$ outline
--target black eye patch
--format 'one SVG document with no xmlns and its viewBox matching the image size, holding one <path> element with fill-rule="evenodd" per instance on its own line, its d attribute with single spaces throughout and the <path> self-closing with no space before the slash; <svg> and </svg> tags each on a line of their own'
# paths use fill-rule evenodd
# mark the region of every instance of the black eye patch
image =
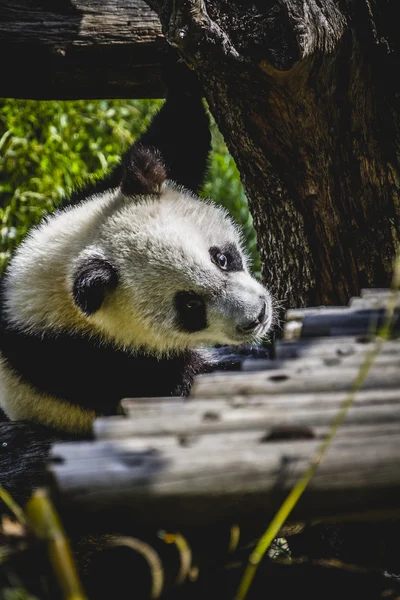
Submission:
<svg viewBox="0 0 400 600">
<path fill-rule="evenodd" d="M 227 244 L 221 248 L 214 246 L 209 249 L 209 251 L 212 261 L 223 270 L 228 272 L 243 271 L 243 261 L 241 255 L 239 251 L 234 244 Z M 226 257 L 226 262 L 222 263 L 221 256 Z"/>
<path fill-rule="evenodd" d="M 184 331 L 191 333 L 203 330 L 207 327 L 206 309 L 204 299 L 199 295 L 191 291 L 187 292 L 181 291 L 176 293 L 175 298 L 175 306 L 177 314 L 177 320 L 179 328 Z"/>
</svg>

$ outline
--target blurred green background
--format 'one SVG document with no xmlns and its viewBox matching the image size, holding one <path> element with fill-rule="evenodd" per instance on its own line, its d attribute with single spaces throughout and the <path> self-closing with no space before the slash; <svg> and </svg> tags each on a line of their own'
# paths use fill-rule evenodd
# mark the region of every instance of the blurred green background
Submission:
<svg viewBox="0 0 400 600">
<path fill-rule="evenodd" d="M 12 249 L 22 238 L 30 226 L 38 221 L 75 187 L 90 177 L 98 177 L 118 162 L 120 155 L 127 147 L 146 127 L 155 111 L 161 106 L 162 101 L 158 100 L 40 101 L 5 99 L 0 101 L 0 272 L 5 268 Z M 211 164 L 203 194 L 226 207 L 242 227 L 249 251 L 253 261 L 253 272 L 259 276 L 261 268 L 256 245 L 256 238 L 244 193 L 234 161 L 227 150 L 222 137 L 213 122 L 213 148 Z"/>
</svg>

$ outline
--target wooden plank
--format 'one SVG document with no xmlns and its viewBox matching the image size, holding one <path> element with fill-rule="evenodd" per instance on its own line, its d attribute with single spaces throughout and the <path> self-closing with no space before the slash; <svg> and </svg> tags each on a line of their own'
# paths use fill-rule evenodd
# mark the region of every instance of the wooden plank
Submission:
<svg viewBox="0 0 400 600">
<path fill-rule="evenodd" d="M 371 348 L 367 351 L 353 351 L 351 346 L 340 352 L 336 353 L 332 350 L 332 345 L 327 346 L 327 353 L 323 350 L 320 354 L 316 351 L 309 355 L 305 352 L 305 356 L 300 358 L 294 358 L 291 351 L 295 345 L 291 343 L 289 348 L 283 348 L 283 352 L 277 351 L 278 355 L 283 354 L 283 358 L 271 359 L 258 359 L 244 360 L 241 366 L 241 371 L 245 372 L 260 371 L 270 371 L 286 369 L 295 372 L 305 369 L 314 370 L 324 367 L 329 367 L 338 366 L 357 368 L 365 361 L 367 355 Z M 396 348 L 399 353 L 397 354 L 393 352 L 394 345 L 390 350 L 386 349 L 377 356 L 374 361 L 375 365 L 397 365 L 400 361 L 400 345 L 397 343 Z M 302 344 L 299 349 L 305 349 Z M 286 352 L 289 356 L 285 357 Z M 306 351 L 309 346 L 305 347 Z"/>
<path fill-rule="evenodd" d="M 369 309 L 386 308 L 393 295 L 390 291 L 386 295 L 382 294 L 376 296 L 372 295 L 365 298 L 357 297 L 351 298 L 349 302 L 349 307 L 353 309 L 364 309 L 362 310 Z"/>
<path fill-rule="evenodd" d="M 108 418 L 106 422 L 96 424 L 96 435 L 101 439 L 149 435 L 158 436 L 170 435 L 175 436 L 187 436 L 208 433 L 217 434 L 230 431 L 257 430 L 262 427 L 268 436 L 275 428 L 286 428 L 295 432 L 300 428 L 299 437 L 305 430 L 311 435 L 316 432 L 327 431 L 337 413 L 339 406 L 335 408 L 331 406 L 311 411 L 296 409 L 294 405 L 290 406 L 270 408 L 264 407 L 253 407 L 252 411 L 244 408 L 229 410 L 216 400 L 212 411 L 198 408 L 199 414 L 184 412 L 180 415 L 164 416 L 162 421 L 150 418 L 142 418 L 138 420 L 130 419 Z M 390 406 L 375 406 L 358 409 L 350 409 L 344 428 L 350 425 L 382 424 L 400 420 L 400 405 Z"/>
<path fill-rule="evenodd" d="M 374 336 L 363 336 L 359 337 L 349 336 L 339 336 L 337 337 L 332 337 L 310 338 L 292 341 L 278 341 L 275 346 L 275 355 L 277 359 L 285 359 L 313 357 L 317 357 L 325 359 L 340 358 L 358 354 L 364 354 L 374 349 L 376 343 Z M 389 354 L 395 355 L 400 353 L 400 341 L 395 339 L 384 343 L 381 347 L 380 351 L 380 355 Z"/>
<path fill-rule="evenodd" d="M 99 443 L 111 440 L 119 440 L 125 438 L 133 438 L 137 441 L 150 440 L 154 436 L 175 439 L 183 446 L 191 442 L 193 436 L 218 434 L 222 433 L 226 434 L 238 432 L 242 435 L 247 432 L 252 439 L 256 436 L 261 439 L 279 442 L 290 441 L 301 443 L 308 439 L 321 439 L 329 432 L 330 424 L 312 424 L 300 425 L 290 421 L 286 427 L 280 422 L 254 423 L 249 427 L 242 427 L 238 426 L 234 428 L 211 426 L 200 431 L 192 430 L 181 431 L 178 423 L 169 429 L 165 428 L 161 433 L 153 421 L 152 427 L 148 422 L 141 422 L 142 428 L 136 427 L 136 434 L 132 436 L 132 420 L 117 418 L 100 418 L 96 430 L 96 439 Z M 399 433 L 399 422 L 387 420 L 362 424 L 358 420 L 355 424 L 347 420 L 338 434 L 338 439 L 364 437 L 390 436 Z"/>
<path fill-rule="evenodd" d="M 327 429 L 337 413 L 345 397 L 343 393 L 306 393 L 302 394 L 262 396 L 233 396 L 208 399 L 196 399 L 187 402 L 155 405 L 138 409 L 133 402 L 131 407 L 126 401 L 124 405 L 129 417 L 108 417 L 96 420 L 94 427 L 97 439 L 150 435 L 159 436 L 172 435 L 179 436 L 249 430 L 264 428 L 266 432 L 277 427 L 302 427 L 313 433 L 316 427 Z M 357 395 L 343 426 L 392 423 L 400 420 L 400 390 L 370 390 Z"/>
<path fill-rule="evenodd" d="M 330 307 L 322 306 L 288 310 L 285 316 L 284 333 L 284 339 L 289 340 L 311 337 L 353 335 L 361 335 L 377 331 L 382 326 L 385 311 L 390 303 L 394 303 L 399 309 L 400 303 L 400 294 L 387 289 L 362 290 L 361 297 L 350 298 L 349 306 Z M 393 324 L 393 329 L 398 332 L 399 326 L 398 322 L 399 310 L 397 310 L 395 320 Z"/>
<path fill-rule="evenodd" d="M 351 366 L 340 366 L 321 367 L 316 374 L 313 369 L 304 370 L 294 373 L 289 369 L 269 371 L 259 371 L 252 373 L 233 372 L 229 373 L 219 372 L 200 376 L 196 379 L 192 391 L 192 396 L 214 398 L 212 397 L 278 394 L 285 394 L 305 392 L 337 392 L 349 390 L 357 374 L 357 370 Z M 381 389 L 400 388 L 400 370 L 398 364 L 391 364 L 387 365 L 375 364 L 370 370 L 363 384 L 361 389 Z"/>
<path fill-rule="evenodd" d="M 391 297 L 393 295 L 393 291 L 387 288 L 366 288 L 361 290 L 360 295 L 361 298 L 374 298 L 378 297 L 385 298 Z M 400 292 L 396 292 L 397 294 Z"/>
<path fill-rule="evenodd" d="M 342 312 L 330 310 L 319 312 L 321 313 L 307 315 L 303 320 L 301 334 L 301 338 L 312 337 L 350 335 L 357 336 L 372 333 L 378 331 L 383 325 L 385 314 L 385 308 L 369 309 L 354 309 L 350 308 Z M 392 326 L 393 331 L 398 332 L 400 325 L 399 320 L 400 310 L 396 308 L 394 319 Z"/>
<path fill-rule="evenodd" d="M 334 311 L 335 313 L 342 314 L 349 309 L 346 306 L 334 307 L 318 306 L 320 307 L 315 307 L 295 309 L 290 309 L 286 312 L 283 330 L 283 336 L 285 340 L 293 340 L 301 338 L 303 323 L 304 319 L 311 315 L 319 315 L 328 310 Z"/>
<path fill-rule="evenodd" d="M 309 465 L 344 401 L 366 357 L 376 343 L 372 336 L 314 338 L 278 343 L 276 349 L 277 359 L 244 361 L 241 372 L 217 372 L 197 377 L 191 397 L 125 399 L 120 403 L 124 416 L 97 419 L 94 426 L 96 441 L 91 443 L 57 444 L 53 451 L 58 460 L 50 468 L 61 495 L 62 509 L 68 514 L 107 516 L 107 523 L 126 518 L 145 526 L 178 528 L 236 522 L 265 522 L 270 519 L 290 489 Z M 366 514 L 400 510 L 400 340 L 384 343 L 317 473 L 291 516 L 292 520 L 339 520 L 351 512 L 361 519 Z M 332 309 L 329 314 L 353 314 L 366 311 Z M 362 309 L 370 302 L 381 303 L 382 295 L 377 293 L 368 298 Z M 326 318 L 325 308 L 306 314 Z"/>
<path fill-rule="evenodd" d="M 359 336 L 376 332 L 383 326 L 385 311 L 385 302 L 378 302 L 377 308 L 366 308 L 365 305 L 369 306 L 370 302 L 363 301 L 363 307 L 357 306 L 350 308 L 345 307 L 335 308 L 307 309 L 296 311 L 288 311 L 287 321 L 284 327 L 285 339 L 293 339 L 313 337 L 340 336 Z M 400 327 L 399 319 L 400 313 L 398 307 L 395 311 L 395 315 L 392 327 L 393 331 L 398 332 Z"/>
<path fill-rule="evenodd" d="M 135 420 L 148 415 L 161 417 L 165 414 L 175 415 L 182 411 L 186 414 L 199 413 L 203 410 L 211 411 L 218 406 L 222 409 L 231 408 L 237 410 L 248 407 L 250 411 L 257 407 L 264 407 L 268 410 L 275 408 L 284 410 L 286 406 L 290 410 L 295 407 L 313 410 L 317 408 L 336 407 L 346 398 L 348 392 L 311 392 L 306 390 L 293 394 L 237 395 L 225 395 L 220 397 L 216 395 L 211 397 L 192 396 L 188 398 L 176 397 L 155 399 L 147 402 L 148 398 L 138 399 L 126 399 L 121 402 L 124 417 L 111 417 L 111 419 L 123 419 L 127 417 Z M 361 408 L 376 405 L 396 404 L 400 402 L 400 389 L 370 389 L 358 392 L 354 399 L 353 405 Z M 109 417 L 100 418 L 95 422 L 108 421 Z M 211 414 L 207 420 L 212 421 Z"/>
<path fill-rule="evenodd" d="M 284 496 L 304 471 L 319 444 L 319 440 L 306 440 L 301 442 L 266 442 L 262 431 L 229 433 L 195 436 L 182 445 L 178 439 L 168 436 L 56 445 L 54 452 L 58 459 L 51 469 L 62 498 L 62 505 L 65 510 L 118 513 L 127 510 L 134 521 L 162 527 L 172 527 L 216 522 L 235 522 L 241 519 L 269 520 Z M 385 429 L 384 434 L 338 437 L 292 516 L 294 520 L 339 515 L 343 512 L 381 510 L 399 507 L 400 497 L 400 433 L 393 431 L 390 436 Z"/>
<path fill-rule="evenodd" d="M 2 61 L 2 71 L 0 96 L 6 97 L 45 99 L 106 98 L 137 98 L 164 97 L 165 90 L 159 78 L 160 63 L 166 44 L 158 18 L 143 0 L 71 0 L 67 3 L 60 0 L 45 3 L 26 0 L 0 0 L 0 49 L 2 56 L 11 58 Z"/>
</svg>

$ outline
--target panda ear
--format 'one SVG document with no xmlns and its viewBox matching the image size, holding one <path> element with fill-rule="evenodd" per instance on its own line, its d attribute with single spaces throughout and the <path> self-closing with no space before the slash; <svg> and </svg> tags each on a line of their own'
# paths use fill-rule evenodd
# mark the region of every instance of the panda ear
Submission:
<svg viewBox="0 0 400 600">
<path fill-rule="evenodd" d="M 73 297 L 76 305 L 87 315 L 94 314 L 101 306 L 105 298 L 107 292 L 111 291 L 116 288 L 118 281 L 117 270 L 113 265 L 104 259 L 97 257 L 92 257 L 85 261 L 75 272 L 73 286 Z"/>
<path fill-rule="evenodd" d="M 136 143 L 127 151 L 123 158 L 122 167 L 121 190 L 124 195 L 129 196 L 155 194 L 159 194 L 161 189 L 162 184 L 165 180 L 167 175 L 165 166 L 160 153 L 158 150 Z"/>
</svg>

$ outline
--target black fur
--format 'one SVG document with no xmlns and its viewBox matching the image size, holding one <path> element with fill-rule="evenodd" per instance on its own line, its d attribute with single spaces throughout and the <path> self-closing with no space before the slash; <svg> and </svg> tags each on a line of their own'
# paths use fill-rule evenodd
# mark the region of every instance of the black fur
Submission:
<svg viewBox="0 0 400 600">
<path fill-rule="evenodd" d="M 166 166 L 168 178 L 183 186 L 187 189 L 197 193 L 201 190 L 207 168 L 208 158 L 211 147 L 211 136 L 209 128 L 209 119 L 207 115 L 200 95 L 182 94 L 175 91 L 168 94 L 167 99 L 159 113 L 153 119 L 149 127 L 139 140 L 142 145 L 155 148 L 160 152 Z"/>
<path fill-rule="evenodd" d="M 118 282 L 118 277 L 116 268 L 108 261 L 101 258 L 90 258 L 82 265 L 77 270 L 74 276 L 73 295 L 75 303 L 86 315 L 91 315 L 100 309 L 108 291 L 114 290 L 117 286 Z"/>
<path fill-rule="evenodd" d="M 191 291 L 187 292 L 181 291 L 175 295 L 175 306 L 177 313 L 177 323 L 180 329 L 187 332 L 194 332 L 204 330 L 207 326 L 207 319 L 205 303 L 202 297 Z"/>
<path fill-rule="evenodd" d="M 74 300 L 77 306 L 87 315 L 94 314 L 101 306 L 108 291 L 115 289 L 118 282 L 118 277 L 116 269 L 111 263 L 101 258 L 91 258 L 78 268 L 74 276 L 73 293 Z"/>
<path fill-rule="evenodd" d="M 47 474 L 45 468 L 52 442 L 68 439 L 66 436 L 41 425 L 25 422 L 0 422 L 0 482 L 18 503 L 22 504 L 28 499 L 33 488 L 47 483 Z"/>
<path fill-rule="evenodd" d="M 122 173 L 121 190 L 127 196 L 146 195 L 159 194 L 163 183 L 167 175 L 163 160 L 159 151 L 142 145 L 138 143 L 133 145 L 124 156 L 122 164 Z"/>
<path fill-rule="evenodd" d="M 98 414 L 108 415 L 115 414 L 120 400 L 125 397 L 142 397 L 180 395 L 188 395 L 194 375 L 202 370 L 202 362 L 197 352 L 187 350 L 169 358 L 160 359 L 140 353 L 130 354 L 96 338 L 65 332 L 54 334 L 47 333 L 43 334 L 25 333 L 13 327 L 3 323 L 0 332 L 0 350 L 8 366 L 16 372 L 24 381 L 29 383 L 38 390 L 87 409 L 93 409 Z"/>
</svg>

